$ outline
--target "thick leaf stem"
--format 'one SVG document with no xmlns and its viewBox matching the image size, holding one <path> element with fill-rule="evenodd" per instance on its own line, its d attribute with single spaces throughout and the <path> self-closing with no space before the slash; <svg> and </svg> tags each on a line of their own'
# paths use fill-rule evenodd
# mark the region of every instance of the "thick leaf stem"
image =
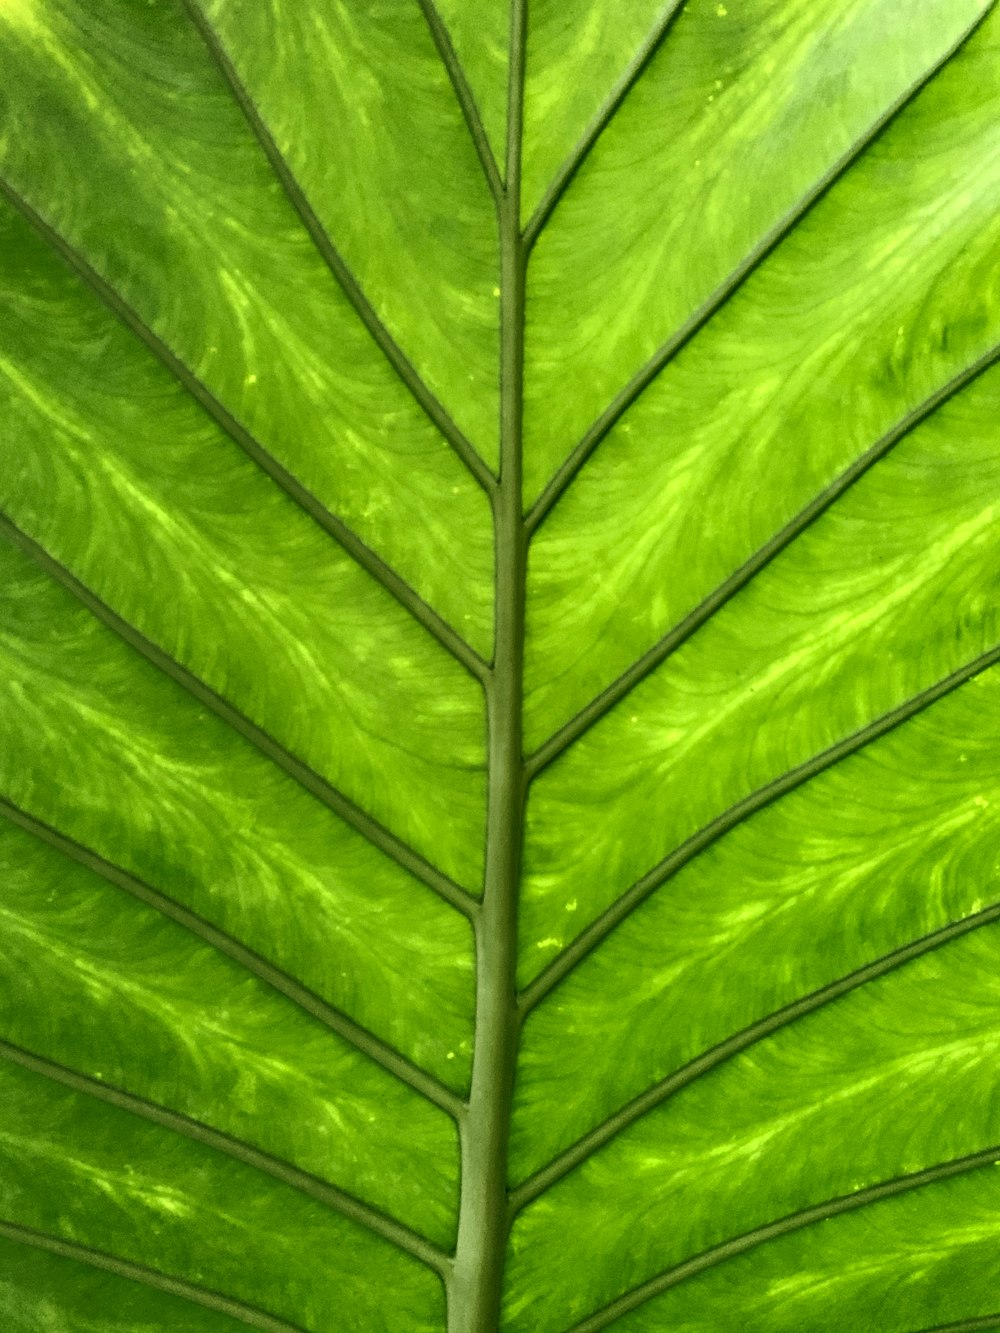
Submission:
<svg viewBox="0 0 1000 1333">
<path fill-rule="evenodd" d="M 495 658 L 487 689 L 489 770 L 486 871 L 482 907 L 476 921 L 477 957 L 477 998 L 473 1070 L 468 1110 L 462 1128 L 462 1177 L 457 1245 L 449 1287 L 448 1333 L 495 1333 L 499 1325 L 502 1279 L 509 1222 L 508 1169 L 509 1130 L 519 1028 L 516 994 L 516 923 L 526 783 L 522 736 L 524 614 L 527 535 L 522 514 L 522 419 L 525 253 L 520 231 L 520 120 L 523 83 L 525 0 L 512 4 L 510 106 L 505 191 L 498 208 L 501 252 L 501 471 L 494 506 L 496 565 Z"/>
</svg>

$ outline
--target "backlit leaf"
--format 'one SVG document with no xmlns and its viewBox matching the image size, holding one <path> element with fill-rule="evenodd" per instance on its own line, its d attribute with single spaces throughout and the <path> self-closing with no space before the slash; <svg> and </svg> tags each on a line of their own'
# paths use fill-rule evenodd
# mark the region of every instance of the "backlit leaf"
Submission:
<svg viewBox="0 0 1000 1333">
<path fill-rule="evenodd" d="M 667 0 L 100 0 L 0 0 L 0 939 L 0 1321 L 6 1333 L 600 1333 L 938 1333 L 1000 1328 L 1000 603 L 1000 9 L 985 0 Z"/>
</svg>

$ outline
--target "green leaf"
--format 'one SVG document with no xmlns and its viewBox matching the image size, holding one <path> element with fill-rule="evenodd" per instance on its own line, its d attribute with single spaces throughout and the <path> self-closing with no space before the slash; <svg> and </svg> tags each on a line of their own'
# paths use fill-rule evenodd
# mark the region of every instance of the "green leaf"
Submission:
<svg viewBox="0 0 1000 1333">
<path fill-rule="evenodd" d="M 518 0 L 480 5 L 463 0 L 0 0 L 0 859 L 0 1312 L 5 1333 L 600 1333 L 937 1333 L 1000 1329 L 1000 773 L 1000 288 L 1000 8 L 983 0 L 724 0 Z"/>
</svg>

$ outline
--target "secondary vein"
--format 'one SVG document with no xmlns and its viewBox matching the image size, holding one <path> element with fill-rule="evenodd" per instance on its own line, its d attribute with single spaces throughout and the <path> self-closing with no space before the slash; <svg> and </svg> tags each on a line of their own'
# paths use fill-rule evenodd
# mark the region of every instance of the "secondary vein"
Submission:
<svg viewBox="0 0 1000 1333">
<path fill-rule="evenodd" d="M 511 1214 L 516 1214 L 636 1122 L 683 1089 L 754 1044 L 810 1014 L 898 968 L 969 933 L 1000 920 L 1000 903 L 996 903 L 898 948 L 763 1017 L 714 1046 L 649 1088 L 595 1127 L 511 1192 Z"/>
<path fill-rule="evenodd" d="M 301 1326 L 292 1324 L 255 1307 L 218 1292 L 146 1266 L 0 1218 L 0 1237 L 16 1243 L 22 1244 L 111 1273 L 121 1278 L 162 1291 L 232 1318 L 263 1333 L 309 1333 Z"/>
<path fill-rule="evenodd" d="M 937 411 L 1000 360 L 999 343 L 926 398 L 871 446 L 638 660 L 576 714 L 531 755 L 528 761 L 529 778 L 534 778 L 566 750 L 669 657 L 803 533 L 875 465 Z"/>
<path fill-rule="evenodd" d="M 8 800 L 0 796 L 0 815 L 63 855 L 80 864 L 119 889 L 161 913 L 240 966 L 400 1080 L 453 1117 L 460 1117 L 464 1108 L 460 1098 L 425 1071 L 268 960 L 160 890 L 65 835 Z"/>
<path fill-rule="evenodd" d="M 830 191 L 864 153 L 916 99 L 980 28 L 997 2 L 993 0 L 943 56 L 891 105 L 760 241 L 724 281 L 675 333 L 671 335 L 616 396 L 571 452 L 528 511 L 526 518 L 529 533 L 535 532 L 570 485 L 589 458 L 619 420 L 663 370 L 695 337 L 798 225 Z"/>
<path fill-rule="evenodd" d="M 975 1333 L 979 1330 L 995 1330 L 1000 1328 L 1000 1312 L 962 1320 L 920 1329 L 914 1333 Z"/>
<path fill-rule="evenodd" d="M 499 206 L 503 197 L 503 182 L 473 94 L 446 27 L 433 0 L 418 0 L 460 106 L 466 126 L 472 139 L 484 174 L 495 203 Z"/>
<path fill-rule="evenodd" d="M 1000 645 L 991 649 L 842 740 L 785 773 L 729 807 L 652 868 L 593 921 L 540 975 L 520 993 L 520 1007 L 525 1014 L 551 992 L 576 966 L 653 893 L 691 861 L 746 819 L 912 718 L 1000 660 Z"/>
<path fill-rule="evenodd" d="M 141 318 L 116 289 L 103 279 L 79 252 L 46 221 L 7 181 L 0 177 L 0 193 L 51 246 L 105 305 L 147 348 L 193 398 L 209 417 L 270 479 L 479 681 L 484 681 L 489 670 L 485 662 L 427 602 L 315 496 L 244 427 Z"/>
<path fill-rule="evenodd" d="M 418 1233 L 317 1176 L 233 1136 L 215 1129 L 201 1121 L 45 1058 L 0 1038 L 0 1057 L 80 1093 L 121 1109 L 219 1152 L 269 1176 L 338 1213 L 418 1260 L 443 1277 L 448 1269 L 448 1257 Z"/>
<path fill-rule="evenodd" d="M 495 476 L 405 355 L 364 293 L 357 279 L 333 243 L 239 76 L 218 35 L 195 0 L 182 1 L 275 174 L 319 254 L 357 315 L 397 376 L 473 477 L 487 494 L 492 495 L 496 484 Z"/>
<path fill-rule="evenodd" d="M 668 0 L 648 35 L 606 98 L 547 188 L 524 230 L 523 236 L 526 253 L 530 253 L 549 219 L 585 160 L 631 90 L 661 47 L 675 20 L 683 10 L 686 0 Z"/>
<path fill-rule="evenodd" d="M 467 917 L 471 918 L 477 910 L 477 900 L 368 814 L 183 665 L 110 608 L 64 566 L 0 512 L 0 534 L 15 544 L 120 638 L 285 772 L 289 777 L 362 836 L 370 844 Z"/>
<path fill-rule="evenodd" d="M 761 1245 L 807 1227 L 911 1191 L 985 1167 L 995 1165 L 1000 1157 L 1000 1145 L 994 1145 L 982 1151 L 935 1165 L 918 1172 L 898 1176 L 847 1195 L 837 1197 L 752 1230 L 738 1237 L 713 1247 L 670 1269 L 628 1292 L 596 1313 L 572 1326 L 566 1333 L 598 1333 L 616 1320 L 673 1287 L 715 1266 Z"/>
</svg>

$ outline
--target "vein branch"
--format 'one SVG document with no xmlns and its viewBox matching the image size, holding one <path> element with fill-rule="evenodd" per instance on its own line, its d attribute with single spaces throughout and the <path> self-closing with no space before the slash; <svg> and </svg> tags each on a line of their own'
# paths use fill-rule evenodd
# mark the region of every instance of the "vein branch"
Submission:
<svg viewBox="0 0 1000 1333">
<path fill-rule="evenodd" d="M 0 178 L 0 193 L 49 244 L 104 304 L 147 348 L 193 398 L 208 416 L 271 480 L 478 680 L 484 681 L 489 669 L 485 662 L 426 601 L 278 461 L 226 408 L 140 317 L 115 288 L 105 281 L 74 247 L 52 227 L 8 182 Z"/>
<path fill-rule="evenodd" d="M 470 919 L 477 911 L 477 900 L 408 846 L 176 660 L 111 609 L 48 552 L 0 512 L 0 532 L 76 598 L 103 624 L 188 693 L 363 837 L 369 843 Z"/>
<path fill-rule="evenodd" d="M 525 516 L 530 534 L 537 530 L 585 464 L 620 419 L 664 369 L 682 351 L 853 166 L 915 100 L 979 29 L 995 5 L 995 0 L 972 23 L 950 49 L 879 117 L 758 243 L 724 281 L 660 348 L 620 391 L 564 461 Z"/>
<path fill-rule="evenodd" d="M 443 1277 L 448 1269 L 448 1257 L 423 1237 L 402 1224 L 316 1176 L 198 1120 L 47 1059 L 4 1040 L 0 1040 L 0 1057 L 82 1094 L 128 1112 L 221 1153 L 269 1176 L 322 1204 L 410 1255 Z"/>
<path fill-rule="evenodd" d="M 894 950 L 767 1015 L 704 1052 L 633 1099 L 512 1191 L 511 1204 L 513 1213 L 520 1211 L 636 1122 L 683 1089 L 758 1042 L 810 1014 L 906 964 L 961 937 L 1000 920 L 1000 902 L 983 909 Z"/>
<path fill-rule="evenodd" d="M 1000 1311 L 992 1314 L 937 1325 L 919 1330 L 916 1333 L 976 1333 L 980 1330 L 995 1330 L 1000 1328 Z"/>
<path fill-rule="evenodd" d="M 741 799 L 699 830 L 639 879 L 587 927 L 520 995 L 521 1012 L 526 1014 L 557 986 L 600 943 L 658 889 L 691 861 L 748 818 L 904 723 L 1000 661 L 1000 646 L 996 646 L 845 738 Z"/>
<path fill-rule="evenodd" d="M 398 345 L 364 293 L 357 279 L 333 243 L 239 76 L 218 35 L 195 0 L 183 0 L 186 9 L 264 153 L 275 175 L 318 252 L 353 309 L 397 376 L 473 477 L 487 494 L 492 495 L 497 479 Z"/>
<path fill-rule="evenodd" d="M 138 1263 L 7 1220 L 0 1219 L 0 1238 L 44 1251 L 62 1258 L 72 1260 L 180 1298 L 229 1317 L 251 1328 L 267 1333 L 308 1333 L 302 1326 L 289 1323 L 255 1307 L 218 1292 Z"/>
<path fill-rule="evenodd" d="M 484 174 L 495 203 L 499 204 L 503 197 L 504 189 L 496 159 L 493 152 L 474 96 L 445 24 L 433 0 L 418 0 L 428 26 L 455 93 Z"/>
<path fill-rule="evenodd" d="M 463 1114 L 464 1106 L 460 1098 L 425 1071 L 412 1064 L 403 1055 L 269 961 L 176 900 L 55 829 L 1 796 L 0 815 L 58 852 L 95 873 L 109 883 L 173 921 L 210 947 L 233 961 L 271 989 L 277 992 L 409 1087 L 457 1119 Z"/>
<path fill-rule="evenodd" d="M 612 1323 L 655 1297 L 713 1267 L 768 1242 L 830 1219 L 948 1179 L 954 1178 L 986 1166 L 994 1166 L 1000 1156 L 1000 1144 L 976 1153 L 944 1162 L 914 1173 L 897 1176 L 848 1195 L 839 1196 L 752 1230 L 740 1236 L 711 1248 L 677 1266 L 663 1272 L 572 1327 L 566 1333 L 598 1333 Z"/>
<path fill-rule="evenodd" d="M 664 42 L 676 19 L 682 11 L 686 0 L 669 0 L 662 10 L 649 34 L 591 120 L 580 139 L 560 167 L 526 225 L 523 236 L 526 253 L 530 252 L 582 165 L 626 98 Z"/>
<path fill-rule="evenodd" d="M 926 398 L 873 444 L 659 641 L 545 742 L 528 760 L 529 778 L 537 776 L 688 640 L 871 469 L 926 420 L 1000 360 L 1000 344 L 996 345 Z"/>
</svg>

